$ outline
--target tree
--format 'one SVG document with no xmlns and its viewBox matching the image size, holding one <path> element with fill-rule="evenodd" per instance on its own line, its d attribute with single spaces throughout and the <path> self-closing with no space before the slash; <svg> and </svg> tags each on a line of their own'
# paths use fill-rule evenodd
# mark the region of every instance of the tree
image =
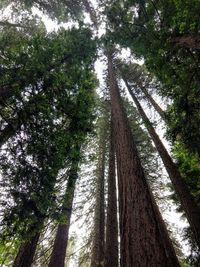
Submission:
<svg viewBox="0 0 200 267">
<path fill-rule="evenodd" d="M 115 171 L 115 151 L 114 144 L 113 125 L 112 116 L 111 114 L 110 129 L 110 138 L 109 159 L 109 163 L 108 184 L 108 199 L 107 210 L 106 231 L 105 256 L 105 262 L 104 266 L 107 267 L 114 267 L 118 266 L 119 261 L 118 256 L 118 228 L 117 207 L 117 199 Z"/>
<path fill-rule="evenodd" d="M 199 50 L 195 49 L 192 40 L 189 48 L 182 46 L 175 46 L 172 40 L 178 38 L 180 43 L 181 36 L 191 36 L 191 40 L 199 37 L 198 29 L 199 19 L 195 11 L 199 8 L 199 1 L 184 1 L 153 1 L 149 0 L 145 1 L 114 1 L 110 0 L 106 8 L 106 12 L 109 22 L 110 38 L 124 47 L 129 47 L 134 55 L 138 58 L 144 58 L 147 69 L 163 84 L 159 91 L 162 95 L 169 98 L 172 102 L 171 106 L 168 111 L 168 126 L 171 139 L 175 141 L 178 135 L 186 147 L 193 153 L 200 155 L 198 126 L 200 118 L 198 110 L 199 102 L 198 92 L 199 76 Z"/>
<path fill-rule="evenodd" d="M 70 222 L 72 212 L 72 208 L 74 196 L 75 187 L 77 178 L 78 166 L 78 161 L 74 159 L 72 161 L 70 170 L 69 170 L 67 187 L 65 192 L 62 209 L 62 214 L 61 212 L 63 222 L 59 223 L 57 230 L 53 248 L 49 264 L 49 267 L 57 266 L 58 267 L 63 267 L 65 266 L 65 262 L 66 250 L 67 249 L 69 232 Z"/>
<path fill-rule="evenodd" d="M 119 190 L 119 203 L 120 225 L 120 229 L 121 245 L 120 249 L 121 255 L 121 266 L 141 266 L 145 264 L 157 266 L 179 266 L 179 264 L 169 238 L 165 227 L 151 193 L 144 174 L 137 152 L 125 112 L 122 105 L 112 63 L 112 57 L 110 52 L 107 52 L 108 62 L 108 67 L 111 101 L 111 105 L 114 123 L 114 129 L 116 148 Z"/>
<path fill-rule="evenodd" d="M 133 100 L 137 107 L 144 122 L 145 123 L 149 133 L 162 159 L 171 180 L 175 190 L 186 213 L 186 215 L 191 226 L 194 234 L 194 236 L 199 246 L 200 246 L 200 230 L 199 226 L 200 214 L 200 210 L 193 197 L 190 193 L 188 188 L 180 174 L 178 168 L 176 167 L 167 151 L 159 138 L 152 125 L 145 113 L 127 81 L 128 80 L 124 80 Z"/>
<path fill-rule="evenodd" d="M 95 199 L 96 197 L 95 203 L 94 222 L 92 247 L 91 258 L 91 267 L 100 267 L 104 266 L 105 256 L 105 213 L 104 190 L 104 178 L 105 170 L 106 142 L 105 142 L 107 135 L 107 123 L 105 113 L 101 119 L 100 117 L 99 125 L 100 123 L 99 129 L 98 160 L 96 170 L 96 192 Z"/>
</svg>

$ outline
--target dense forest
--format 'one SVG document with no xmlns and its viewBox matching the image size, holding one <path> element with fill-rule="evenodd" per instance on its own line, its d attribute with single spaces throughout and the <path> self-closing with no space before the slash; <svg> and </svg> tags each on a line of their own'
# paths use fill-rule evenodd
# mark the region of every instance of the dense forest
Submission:
<svg viewBox="0 0 200 267">
<path fill-rule="evenodd" d="M 0 33 L 0 267 L 7 267 L 166 267 L 200 267 L 200 90 L 200 0 L 194 0 L 50 0 L 1 0 Z M 175 226 L 165 215 L 169 212 L 178 218 Z M 179 219 L 185 224 L 179 232 Z"/>
</svg>

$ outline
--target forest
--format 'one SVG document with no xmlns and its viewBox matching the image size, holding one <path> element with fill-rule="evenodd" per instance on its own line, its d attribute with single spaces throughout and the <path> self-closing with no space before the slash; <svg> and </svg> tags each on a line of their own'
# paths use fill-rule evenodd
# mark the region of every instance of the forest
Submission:
<svg viewBox="0 0 200 267">
<path fill-rule="evenodd" d="M 200 0 L 0 0 L 0 7 L 0 267 L 200 267 L 200 86 Z"/>
</svg>

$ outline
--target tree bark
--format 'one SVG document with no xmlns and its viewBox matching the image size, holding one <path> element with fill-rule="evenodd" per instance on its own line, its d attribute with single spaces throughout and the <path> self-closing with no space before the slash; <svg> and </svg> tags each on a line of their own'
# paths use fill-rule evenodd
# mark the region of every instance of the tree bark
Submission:
<svg viewBox="0 0 200 267">
<path fill-rule="evenodd" d="M 113 66 L 111 53 L 107 51 L 108 63 L 109 87 L 110 87 L 111 103 L 114 125 L 115 146 L 117 159 L 117 166 L 119 183 L 119 205 L 120 227 L 120 235 L 121 241 L 120 245 L 121 257 L 121 267 L 142 267 L 146 266 L 151 267 L 176 267 L 180 266 L 169 238 L 167 232 L 166 228 L 153 198 L 144 174 L 130 128 L 120 95 Z"/>
<path fill-rule="evenodd" d="M 30 240 L 20 245 L 19 251 L 14 261 L 13 266 L 14 267 L 31 267 L 35 253 L 37 245 L 40 235 L 40 233 L 36 233 Z"/>
<path fill-rule="evenodd" d="M 185 34 L 187 35 L 176 36 L 178 37 L 173 37 L 169 39 L 169 42 L 178 47 L 184 48 L 199 49 L 200 49 L 200 36 L 199 34 L 193 35 L 195 34 Z"/>
<path fill-rule="evenodd" d="M 58 226 L 53 248 L 51 255 L 50 261 L 48 266 L 51 267 L 64 267 L 65 265 L 65 259 L 69 236 L 70 220 L 71 220 L 72 210 L 74 195 L 76 182 L 77 180 L 78 162 L 74 162 L 69 172 L 69 176 L 66 191 L 65 193 L 63 206 L 62 210 L 62 214 L 66 220 L 66 222 L 64 223 L 60 223 Z"/>
<path fill-rule="evenodd" d="M 105 216 L 104 195 L 104 181 L 105 163 L 106 137 L 106 131 L 105 118 L 103 118 L 103 125 L 101 126 L 99 143 L 98 160 L 96 172 L 97 181 L 96 182 L 96 200 L 95 204 L 94 225 L 93 239 L 92 250 L 91 263 L 91 267 L 103 267 L 104 265 L 105 241 Z"/>
<path fill-rule="evenodd" d="M 108 184 L 108 201 L 107 212 L 106 231 L 106 235 L 105 256 L 105 263 L 104 267 L 116 267 L 119 265 L 118 256 L 118 229 L 117 208 L 117 204 L 116 185 L 115 164 L 114 138 L 113 133 L 113 129 L 112 114 L 111 117 L 110 142 L 109 163 Z"/>
<path fill-rule="evenodd" d="M 154 143 L 157 149 L 171 180 L 176 193 L 178 196 L 182 206 L 186 214 L 186 216 L 192 229 L 193 233 L 199 247 L 200 249 L 200 209 L 196 203 L 181 175 L 176 165 L 171 158 L 152 125 L 139 102 L 133 92 L 130 86 L 126 80 L 124 80 L 131 96 L 136 105 L 141 116 Z"/>
</svg>

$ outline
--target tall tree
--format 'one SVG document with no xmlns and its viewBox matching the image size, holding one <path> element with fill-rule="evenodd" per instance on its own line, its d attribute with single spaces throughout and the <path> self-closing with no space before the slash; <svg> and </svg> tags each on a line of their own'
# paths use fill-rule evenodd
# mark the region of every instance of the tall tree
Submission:
<svg viewBox="0 0 200 267">
<path fill-rule="evenodd" d="M 78 173 L 78 164 L 79 160 L 73 159 L 71 165 L 71 167 L 68 174 L 68 178 L 67 187 L 64 196 L 63 204 L 62 208 L 62 212 L 61 214 L 63 218 L 62 219 L 64 222 L 59 223 L 56 234 L 52 252 L 49 264 L 49 267 L 53 267 L 55 266 L 60 267 L 64 267 L 65 266 L 65 262 L 66 252 L 68 242 L 69 234 L 69 230 L 72 212 L 72 208 L 74 196 L 76 181 L 78 176 L 77 171 Z M 78 154 L 80 153 L 79 151 Z"/>
<path fill-rule="evenodd" d="M 95 199 L 96 197 L 95 203 L 94 220 L 93 237 L 91 257 L 91 267 L 100 267 L 104 266 L 105 256 L 105 211 L 104 192 L 104 188 L 105 162 L 106 150 L 107 128 L 107 124 L 105 114 L 104 115 L 101 119 L 100 117 L 99 126 L 99 136 L 98 151 L 98 155 L 96 171 L 96 192 Z"/>
<path fill-rule="evenodd" d="M 144 58 L 145 64 L 150 72 L 164 85 L 158 89 L 163 96 L 170 98 L 171 104 L 168 113 L 168 127 L 171 139 L 176 140 L 178 135 L 190 152 L 200 154 L 200 138 L 198 126 L 200 121 L 198 89 L 199 85 L 199 49 L 194 48 L 194 38 L 199 39 L 199 18 L 196 11 L 200 8 L 200 1 L 153 1 L 149 0 L 141 1 L 136 0 L 132 1 L 116 1 L 110 0 L 107 5 L 106 10 L 110 28 L 110 35 L 116 42 L 124 47 L 129 47 L 134 55 L 138 58 Z M 178 45 L 174 45 L 173 41 L 178 39 L 180 44 L 181 40 L 181 36 L 190 36 L 190 49 L 189 46 L 189 37 L 186 45 Z"/>
<path fill-rule="evenodd" d="M 110 140 L 109 161 L 108 182 L 108 198 L 107 211 L 106 230 L 106 234 L 105 255 L 105 262 L 104 266 L 107 267 L 117 267 L 119 262 L 118 252 L 118 229 L 117 202 L 116 185 L 115 164 L 115 154 L 114 143 L 113 125 L 112 116 L 111 114 L 110 131 Z"/>
<path fill-rule="evenodd" d="M 39 231 L 38 233 L 34 234 L 32 238 L 24 243 L 22 243 L 20 247 L 17 255 L 13 264 L 13 267 L 31 267 L 35 253 L 38 242 L 40 235 Z"/>
<path fill-rule="evenodd" d="M 177 167 L 171 158 L 167 151 L 156 132 L 155 131 L 150 121 L 145 113 L 143 109 L 132 90 L 130 86 L 126 80 L 124 80 L 131 96 L 138 109 L 151 137 L 152 137 L 154 143 L 162 159 L 170 178 L 184 210 L 191 226 L 194 234 L 194 236 L 200 248 L 200 228 L 199 224 L 200 218 L 200 209 L 196 203 L 188 188 Z"/>
<path fill-rule="evenodd" d="M 122 61 L 117 60 L 116 63 L 117 64 L 117 68 L 119 71 L 122 78 L 127 80 L 132 84 L 135 86 L 135 90 L 137 90 L 138 94 L 141 95 L 141 91 L 147 100 L 154 108 L 163 120 L 165 121 L 168 119 L 166 118 L 167 114 L 166 113 L 155 100 L 151 94 L 150 94 L 148 88 L 152 91 L 157 87 L 159 86 L 158 82 L 156 82 L 155 78 L 153 79 L 150 74 L 145 70 L 144 66 L 140 66 L 139 64 L 135 63 L 124 64 Z"/>
<path fill-rule="evenodd" d="M 119 181 L 119 204 L 120 224 L 121 266 L 131 267 L 132 266 L 142 266 L 146 265 L 153 266 L 180 266 L 177 259 L 166 229 L 151 193 L 140 162 L 131 131 L 120 96 L 112 61 L 112 56 L 110 51 L 107 51 L 108 65 L 108 70 L 110 89 L 112 114 L 113 114 L 114 127 L 115 143 L 117 159 L 117 165 Z"/>
</svg>

